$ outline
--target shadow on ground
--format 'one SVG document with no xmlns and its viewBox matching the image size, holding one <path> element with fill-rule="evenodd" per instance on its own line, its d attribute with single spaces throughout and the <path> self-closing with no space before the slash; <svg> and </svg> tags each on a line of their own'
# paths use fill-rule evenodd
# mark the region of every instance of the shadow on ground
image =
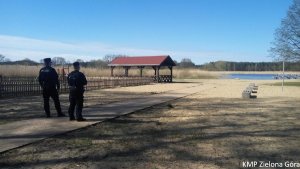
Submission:
<svg viewBox="0 0 300 169">
<path fill-rule="evenodd" d="M 184 168 L 241 168 L 241 162 L 245 160 L 250 161 L 255 160 L 276 162 L 293 161 L 299 161 L 300 153 L 300 127 L 299 100 L 291 99 L 256 99 L 250 100 L 215 98 L 210 99 L 194 96 L 180 99 L 148 108 L 137 112 L 69 133 L 44 140 L 40 142 L 1 154 L 0 159 L 0 166 L 7 168 L 16 168 L 20 167 L 29 168 L 72 168 L 76 167 L 85 168 Z"/>
<path fill-rule="evenodd" d="M 42 96 L 30 96 L 28 97 L 24 97 L 4 99 L 0 99 L 0 111 L 1 109 L 0 118 L 0 125 L 3 124 L 9 123 L 14 121 L 30 119 L 45 117 L 45 114 L 43 110 L 43 100 Z M 141 93 L 135 92 L 131 92 L 109 91 L 105 91 L 98 90 L 94 91 L 90 91 L 86 93 L 85 99 L 84 108 L 95 108 L 100 107 L 105 104 L 108 104 L 116 102 L 125 101 L 129 99 L 138 98 L 147 95 L 152 95 L 158 93 L 148 92 Z M 60 94 L 60 99 L 62 110 L 66 115 L 69 105 L 68 94 Z M 55 110 L 53 102 L 51 98 L 50 101 L 51 115 L 55 117 L 57 114 L 56 110 Z"/>
</svg>

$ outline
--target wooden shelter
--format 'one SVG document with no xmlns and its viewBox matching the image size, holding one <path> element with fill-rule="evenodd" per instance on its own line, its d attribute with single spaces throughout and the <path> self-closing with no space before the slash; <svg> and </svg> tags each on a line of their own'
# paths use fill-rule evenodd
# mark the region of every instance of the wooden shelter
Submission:
<svg viewBox="0 0 300 169">
<path fill-rule="evenodd" d="M 146 67 L 152 67 L 154 71 L 154 75 L 153 77 L 155 81 L 160 82 L 172 82 L 173 72 L 173 66 L 177 66 L 176 65 L 169 55 L 164 55 L 160 56 L 146 56 L 126 57 L 120 57 L 115 59 L 109 64 L 107 65 L 111 67 L 111 76 L 114 76 L 114 72 L 113 72 L 115 67 L 123 67 L 125 71 L 124 72 L 124 76 L 128 76 L 129 69 L 133 67 L 137 67 L 140 71 L 140 77 L 143 77 L 143 69 Z M 170 75 L 160 75 L 159 70 L 163 67 L 168 67 L 170 70 Z"/>
</svg>

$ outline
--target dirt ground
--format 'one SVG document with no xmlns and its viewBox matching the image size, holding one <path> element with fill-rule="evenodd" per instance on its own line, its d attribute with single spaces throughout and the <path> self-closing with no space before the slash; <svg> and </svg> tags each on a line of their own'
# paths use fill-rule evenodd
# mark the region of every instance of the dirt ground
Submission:
<svg viewBox="0 0 300 169">
<path fill-rule="evenodd" d="M 85 98 L 84 107 L 95 107 L 111 103 L 139 97 L 147 95 L 151 95 L 173 90 L 180 89 L 198 84 L 202 82 L 195 82 L 193 83 L 183 83 L 161 84 L 156 84 L 140 86 L 124 87 L 115 88 L 109 89 L 104 89 L 89 91 L 85 92 Z M 42 96 L 30 96 L 28 97 L 23 97 L 4 99 L 0 99 L 0 125 L 14 121 L 36 118 L 46 117 L 43 109 L 43 100 Z M 68 94 L 61 94 L 60 98 L 62 110 L 66 115 L 69 105 Z M 51 98 L 50 100 L 51 115 L 56 116 L 57 114 L 53 103 Z"/>
<path fill-rule="evenodd" d="M 283 93 L 280 86 L 272 86 L 273 81 L 254 81 L 259 86 L 257 99 L 241 99 L 241 92 L 251 82 L 240 80 L 201 80 L 203 91 L 186 97 L 158 105 L 92 126 L 69 133 L 46 139 L 40 142 L 0 154 L 0 168 L 112 168 L 200 168 L 240 168 L 243 161 L 257 160 L 261 161 L 282 162 L 289 161 L 300 162 L 300 87 L 286 86 Z M 159 92 L 154 84 L 152 91 L 150 87 L 135 89 L 126 89 L 126 92 L 144 93 L 146 88 L 148 92 Z M 175 84 L 179 86 L 193 85 L 193 83 Z M 118 92 L 124 89 L 110 89 Z M 170 89 L 168 83 L 164 88 Z"/>
</svg>

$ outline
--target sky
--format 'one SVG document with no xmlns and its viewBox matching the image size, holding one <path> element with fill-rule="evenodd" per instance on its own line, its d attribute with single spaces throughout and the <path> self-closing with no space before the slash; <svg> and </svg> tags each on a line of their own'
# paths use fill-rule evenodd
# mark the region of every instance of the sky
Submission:
<svg viewBox="0 0 300 169">
<path fill-rule="evenodd" d="M 169 55 L 178 62 L 183 58 L 190 58 L 196 65 L 218 60 L 229 61 L 272 61 L 268 51 L 274 38 L 274 32 L 281 22 L 293 0 L 0 0 L 0 53 L 13 61 L 27 58 L 38 61 L 46 57 L 63 57 L 70 62 L 80 59 L 87 61 L 93 59 L 100 59 L 109 54 L 119 54 L 131 56 Z"/>
</svg>

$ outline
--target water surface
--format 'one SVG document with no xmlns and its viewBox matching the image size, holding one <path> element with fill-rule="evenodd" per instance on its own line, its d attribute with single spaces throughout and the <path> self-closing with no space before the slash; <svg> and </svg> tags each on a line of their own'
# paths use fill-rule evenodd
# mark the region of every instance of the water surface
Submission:
<svg viewBox="0 0 300 169">
<path fill-rule="evenodd" d="M 241 79 L 256 80 L 270 80 L 274 79 L 275 74 L 229 74 L 224 76 L 226 77 L 224 78 L 231 79 Z"/>
</svg>

